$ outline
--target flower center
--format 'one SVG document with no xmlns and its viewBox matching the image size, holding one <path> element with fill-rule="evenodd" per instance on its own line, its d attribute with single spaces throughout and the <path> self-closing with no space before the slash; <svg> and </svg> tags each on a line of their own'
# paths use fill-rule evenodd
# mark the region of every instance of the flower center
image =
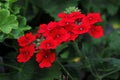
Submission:
<svg viewBox="0 0 120 80">
<path fill-rule="evenodd" d="M 82 20 L 83 19 L 79 18 L 75 20 L 75 24 L 76 24 L 80 25 L 82 22 Z"/>
<path fill-rule="evenodd" d="M 73 33 L 69 31 L 68 34 L 72 34 Z"/>
<path fill-rule="evenodd" d="M 92 20 L 94 18 L 90 17 L 89 20 Z"/>
<path fill-rule="evenodd" d="M 78 29 L 83 30 L 83 28 L 81 27 Z"/>
<path fill-rule="evenodd" d="M 60 36 L 61 35 L 57 34 L 56 37 L 59 38 Z"/>
<path fill-rule="evenodd" d="M 22 54 L 28 55 L 30 53 L 27 51 Z"/>
<path fill-rule="evenodd" d="M 91 31 L 94 32 L 95 30 L 96 29 L 92 28 Z"/>
<path fill-rule="evenodd" d="M 49 47 L 50 45 L 50 43 L 47 43 L 46 46 Z"/>
<path fill-rule="evenodd" d="M 47 54 L 46 56 L 45 54 L 44 58 L 48 58 Z"/>
<path fill-rule="evenodd" d="M 70 22 L 66 22 L 64 23 L 68 25 L 69 23 Z"/>
</svg>

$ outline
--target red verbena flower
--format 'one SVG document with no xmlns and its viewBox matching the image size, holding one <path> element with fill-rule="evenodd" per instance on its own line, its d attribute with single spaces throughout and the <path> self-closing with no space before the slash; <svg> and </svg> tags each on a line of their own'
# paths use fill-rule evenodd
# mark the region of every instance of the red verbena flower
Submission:
<svg viewBox="0 0 120 80">
<path fill-rule="evenodd" d="M 71 36 L 65 41 L 67 42 L 71 40 L 74 41 L 78 36 L 79 35 L 72 32 L 68 32 L 68 34 Z"/>
<path fill-rule="evenodd" d="M 70 15 L 66 13 L 62 12 L 58 14 L 58 17 L 62 19 L 69 18 L 70 18 Z"/>
<path fill-rule="evenodd" d="M 58 14 L 58 17 L 62 19 L 58 22 L 60 24 L 58 25 L 64 26 L 75 23 L 79 24 L 83 21 L 81 20 L 86 16 L 84 14 L 80 14 L 82 13 L 77 11 L 75 12 L 73 12 L 69 14 L 63 13 L 63 12 Z"/>
<path fill-rule="evenodd" d="M 48 38 L 50 35 L 53 39 L 55 41 L 59 44 L 67 40 L 70 36 L 67 31 L 68 30 L 66 30 L 63 28 L 57 28 L 48 33 Z"/>
<path fill-rule="evenodd" d="M 51 67 L 52 63 L 55 61 L 56 57 L 55 53 L 51 52 L 49 51 L 51 50 L 39 50 L 41 51 L 37 54 L 36 55 L 36 60 L 39 64 L 40 69 L 41 68 L 46 68 L 44 67 L 48 68 L 46 67 Z"/>
<path fill-rule="evenodd" d="M 21 36 L 18 40 L 19 45 L 22 47 L 26 46 L 33 42 L 35 39 L 36 41 L 36 37 L 30 32 L 28 33 L 27 33 L 23 36 Z"/>
<path fill-rule="evenodd" d="M 102 20 L 100 14 L 101 13 L 90 13 L 82 20 L 89 22 L 89 24 L 95 24 L 97 22 L 101 22 Z"/>
<path fill-rule="evenodd" d="M 65 26 L 69 24 L 74 23 L 74 20 L 71 15 L 63 12 L 61 13 L 60 14 L 59 12 L 58 17 L 62 19 L 58 22 L 60 26 Z"/>
<path fill-rule="evenodd" d="M 64 26 L 64 28 L 68 33 L 70 37 L 67 39 L 67 42 L 71 40 L 75 40 L 77 38 L 78 34 L 74 33 L 74 31 L 73 31 L 75 27 L 79 27 L 78 26 L 74 24 L 71 24 Z"/>
<path fill-rule="evenodd" d="M 72 19 L 73 19 L 75 24 L 76 23 L 79 25 L 82 21 L 82 20 L 85 16 L 85 14 L 81 14 L 83 13 L 76 11 L 78 12 L 73 12 L 70 14 Z"/>
<path fill-rule="evenodd" d="M 58 22 L 60 26 L 64 26 L 74 23 L 74 19 L 68 18 L 64 18 L 66 19 L 63 19 Z"/>
<path fill-rule="evenodd" d="M 83 34 L 88 32 L 90 28 L 90 25 L 86 22 L 82 22 L 81 24 L 76 27 L 74 27 L 73 32 L 77 34 Z"/>
<path fill-rule="evenodd" d="M 57 22 L 53 22 L 51 21 L 48 25 L 44 24 L 42 24 L 40 25 L 40 29 L 38 30 L 38 34 L 41 34 L 42 32 L 42 36 L 46 37 L 49 32 L 55 28 L 59 27 Z"/>
<path fill-rule="evenodd" d="M 35 45 L 33 44 L 29 45 L 31 46 L 26 46 L 19 49 L 20 52 L 17 57 L 17 61 L 20 62 L 26 62 L 33 56 L 35 49 L 34 50 Z"/>
<path fill-rule="evenodd" d="M 47 29 L 49 31 L 50 31 L 57 27 L 58 27 L 58 23 L 56 22 L 52 22 L 52 21 L 48 24 Z"/>
<path fill-rule="evenodd" d="M 55 49 L 57 47 L 58 43 L 57 44 L 55 40 L 52 39 L 54 38 L 49 37 L 47 38 L 41 42 L 39 48 L 42 49 Z"/>
<path fill-rule="evenodd" d="M 92 26 L 88 33 L 91 34 L 89 35 L 95 38 L 99 38 L 103 36 L 104 34 L 103 28 L 100 26 Z"/>
<path fill-rule="evenodd" d="M 40 24 L 39 28 L 40 27 L 39 31 L 38 29 L 38 34 L 40 34 L 46 32 L 47 28 L 47 25 L 45 24 Z"/>
</svg>

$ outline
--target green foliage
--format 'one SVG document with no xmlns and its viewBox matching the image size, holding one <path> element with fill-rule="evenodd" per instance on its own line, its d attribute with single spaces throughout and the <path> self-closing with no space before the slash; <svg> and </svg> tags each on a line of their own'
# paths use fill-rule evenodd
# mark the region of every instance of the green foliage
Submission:
<svg viewBox="0 0 120 80">
<path fill-rule="evenodd" d="M 26 0 L 22 0 L 17 2 L 16 1 L 17 5 L 19 5 L 21 8 L 23 13 L 22 14 L 29 20 L 33 19 L 35 16 L 35 15 L 39 13 L 40 16 L 45 10 L 45 13 L 47 13 L 56 20 L 58 20 L 57 15 L 59 12 L 63 12 L 65 9 L 66 8 L 72 6 L 77 6 L 77 4 L 78 0 L 58 0 L 60 1 L 56 0 L 51 0 L 53 1 L 49 0 L 33 0 L 35 1 L 31 0 L 28 0 L 24 1 Z"/>
<path fill-rule="evenodd" d="M 69 13 L 77 11 L 81 11 L 76 7 L 70 7 L 66 8 L 67 9 L 63 12 L 70 14 Z"/>
<path fill-rule="evenodd" d="M 65 9 L 66 8 L 72 6 L 77 6 L 77 2 L 79 1 L 75 0 L 58 0 L 60 1 L 56 0 L 51 0 L 53 1 L 49 0 L 34 0 L 35 1 L 31 0 L 33 4 L 34 4 L 40 8 L 44 9 L 44 10 L 57 20 L 58 20 L 57 15 L 59 12 L 63 12 Z M 37 3 L 35 2 L 37 1 Z"/>
<path fill-rule="evenodd" d="M 0 42 L 3 42 L 5 40 L 3 39 L 9 38 L 16 39 L 20 36 L 24 34 L 24 31 L 32 29 L 30 27 L 26 25 L 26 21 L 24 17 L 19 17 L 18 15 L 12 14 L 11 10 L 12 11 L 11 7 L 13 2 L 15 2 L 15 0 L 9 0 L 7 1 L 3 2 L 5 3 L 1 2 L 0 1 L 1 6 L 0 7 L 0 34 L 1 32 L 0 37 Z M 20 11 L 13 10 L 16 12 L 12 12 L 14 13 L 18 14 L 17 13 Z"/>
<path fill-rule="evenodd" d="M 22 64 L 16 62 L 16 55 L 15 53 L 11 53 L 6 56 L 8 57 L 4 58 L 10 60 L 5 62 L 8 64 L 1 64 L 2 66 L 6 66 L 6 68 L 10 71 L 6 73 L 3 73 L 5 74 L 0 73 L 0 80 L 17 80 L 15 79 L 19 80 L 23 79 L 21 80 L 31 80 L 33 79 L 38 80 L 36 79 L 49 80 L 60 79 L 61 77 L 61 72 L 60 70 L 61 68 L 58 63 L 54 63 L 52 67 L 47 69 L 42 69 L 38 68 L 38 66 L 35 61 L 30 61 L 26 63 L 22 63 Z M 11 59 L 11 56 L 13 56 L 15 57 Z M 9 55 L 11 54 L 13 55 Z M 9 64 L 10 63 L 12 64 Z"/>
<path fill-rule="evenodd" d="M 6 34 L 9 34 L 12 30 L 13 29 L 17 29 L 18 27 L 18 23 L 16 19 L 16 16 L 12 15 L 9 14 L 11 13 L 7 10 L 0 10 L 0 31 Z"/>
<path fill-rule="evenodd" d="M 0 0 L 0 53 L 0 57 L 4 58 L 3 59 L 3 63 L 0 63 L 0 67 L 4 67 L 5 71 L 0 73 L 0 80 L 66 80 L 63 78 L 70 78 L 67 80 L 119 80 L 120 78 L 120 29 L 120 24 L 119 26 L 120 18 L 120 14 L 119 16 L 120 10 L 120 0 L 66 0 Z M 54 20 L 60 20 L 57 18 L 57 14 L 61 12 L 65 11 L 66 8 L 66 13 L 68 13 L 74 10 L 74 9 L 78 10 L 79 8 L 83 13 L 96 12 L 100 12 L 102 16 L 103 21 L 102 25 L 104 28 L 105 36 L 99 39 L 90 38 L 87 34 L 86 34 L 78 39 L 74 42 L 71 41 L 70 43 L 64 43 L 56 48 L 55 52 L 56 50 L 57 58 L 55 64 L 54 62 L 51 68 L 40 69 L 37 64 L 35 60 L 34 62 L 35 57 L 28 62 L 23 64 L 16 61 L 16 57 L 18 54 L 19 49 L 18 51 L 17 39 L 27 31 L 29 31 L 31 28 L 30 26 L 32 26 L 32 30 L 34 33 L 38 27 L 40 23 L 49 23 L 47 22 L 51 20 L 52 17 Z M 117 22 L 117 29 L 115 25 L 116 24 L 113 24 Z M 67 8 L 70 7 L 69 9 Z M 2 50 L 5 49 L 4 51 Z"/>
<path fill-rule="evenodd" d="M 68 47 L 69 46 L 65 43 L 63 43 L 63 44 L 57 47 L 56 50 L 57 55 L 58 54 L 64 49 Z"/>
<path fill-rule="evenodd" d="M 27 25 L 26 26 L 26 21 L 25 17 L 19 16 L 17 16 L 17 19 L 19 23 L 18 26 L 20 26 L 16 29 L 11 31 L 10 35 L 14 35 L 12 36 L 17 39 L 18 38 L 20 37 L 18 36 L 24 35 L 24 31 L 32 29 L 31 28 L 31 27 Z"/>
<path fill-rule="evenodd" d="M 61 77 L 61 71 L 60 70 L 61 68 L 58 63 L 54 63 L 52 67 L 47 69 L 41 69 L 38 71 L 36 71 L 36 73 L 33 79 L 37 79 L 36 80 L 38 79 L 47 80 L 53 80 L 58 79 L 59 80 Z"/>
<path fill-rule="evenodd" d="M 107 9 L 108 13 L 113 16 L 114 15 L 116 14 L 119 8 L 118 6 L 112 4 L 108 4 Z"/>
<path fill-rule="evenodd" d="M 118 50 L 120 46 L 119 43 L 120 45 L 120 34 L 117 32 L 115 32 L 111 34 L 109 40 L 110 40 L 109 45 L 111 49 Z"/>
</svg>

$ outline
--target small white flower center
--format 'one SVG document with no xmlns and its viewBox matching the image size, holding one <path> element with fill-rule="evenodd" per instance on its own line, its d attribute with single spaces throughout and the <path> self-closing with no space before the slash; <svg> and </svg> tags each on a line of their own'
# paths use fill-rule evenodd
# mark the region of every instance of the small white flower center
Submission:
<svg viewBox="0 0 120 80">
<path fill-rule="evenodd" d="M 83 30 L 83 28 L 81 27 L 78 29 Z"/>
</svg>

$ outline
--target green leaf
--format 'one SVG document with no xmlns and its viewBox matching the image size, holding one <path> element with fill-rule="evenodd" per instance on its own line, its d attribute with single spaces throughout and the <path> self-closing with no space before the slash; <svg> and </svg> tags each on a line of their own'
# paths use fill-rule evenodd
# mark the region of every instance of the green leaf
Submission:
<svg viewBox="0 0 120 80">
<path fill-rule="evenodd" d="M 9 76 L 2 75 L 1 77 L 0 75 L 0 80 L 10 80 Z"/>
<path fill-rule="evenodd" d="M 119 8 L 118 6 L 111 4 L 110 3 L 107 7 L 107 10 L 110 15 L 112 15 L 112 16 L 116 14 Z"/>
<path fill-rule="evenodd" d="M 0 10 L 0 23 L 3 24 L 5 22 L 3 22 L 7 17 L 9 15 L 9 11 L 7 10 Z"/>
<path fill-rule="evenodd" d="M 120 69 L 120 59 L 114 58 L 105 58 L 103 59 L 106 63 L 107 62 L 112 65 L 112 66 L 117 68 Z"/>
<path fill-rule="evenodd" d="M 33 0 L 35 1 L 31 0 L 32 4 L 33 3 L 40 8 L 44 9 L 44 10 L 57 20 L 58 20 L 57 14 L 61 12 L 65 11 L 65 9 L 71 6 L 77 6 L 77 4 L 78 0 L 51 0 L 53 1 L 49 0 Z M 36 2 L 37 2 L 37 3 L 36 4 Z"/>
<path fill-rule="evenodd" d="M 116 5 L 120 5 L 120 0 L 109 0 Z"/>
<path fill-rule="evenodd" d="M 40 80 L 62 80 L 60 79 L 61 77 L 61 71 L 60 70 L 61 68 L 58 63 L 53 63 L 52 67 L 48 68 L 40 69 L 41 68 L 38 69 L 36 74 L 34 75 L 36 75 L 34 79 L 35 80 L 39 79 Z"/>
<path fill-rule="evenodd" d="M 0 34 L 0 42 L 2 42 L 4 37 L 4 34 Z"/>
<path fill-rule="evenodd" d="M 24 64 L 23 63 L 21 67 L 19 67 L 20 69 L 20 71 L 14 71 L 13 69 L 9 72 L 1 74 L 0 75 L 0 80 L 31 80 L 33 76 L 34 72 L 34 68 L 33 65 L 34 67 L 33 63 L 31 63 L 30 61 L 28 62 Z M 11 64 L 11 66 L 14 66 L 14 65 Z M 7 66 L 6 65 L 6 67 L 7 67 Z M 15 67 L 16 67 L 17 66 L 15 66 Z M 9 68 L 8 67 L 8 69 L 9 69 Z"/>
<path fill-rule="evenodd" d="M 17 19 L 16 16 L 12 15 L 9 14 L 11 13 L 7 10 L 3 10 L 5 9 L 1 10 L 0 11 L 0 31 L 1 31 L 6 34 L 10 33 L 12 30 L 13 29 L 17 29 L 18 27 L 18 23 L 16 19 Z"/>
<path fill-rule="evenodd" d="M 119 79 L 119 74 L 120 76 L 119 72 L 117 72 L 109 76 L 106 77 L 110 79 L 112 80 L 116 80 Z"/>
<path fill-rule="evenodd" d="M 16 0 L 7 0 L 11 3 L 18 1 Z"/>
<path fill-rule="evenodd" d="M 21 71 L 18 72 L 12 76 L 13 80 L 31 80 L 33 76 L 34 72 L 34 63 L 31 62 L 33 61 L 30 61 L 28 62 L 24 64 L 23 63 L 23 67 L 21 67 Z"/>
<path fill-rule="evenodd" d="M 24 31 L 32 29 L 31 28 L 31 27 L 27 25 L 26 24 L 27 21 L 26 21 L 25 17 L 19 16 L 18 15 L 18 19 L 17 17 L 19 23 L 18 27 L 19 25 L 18 29 L 16 29 L 12 30 L 10 34 L 16 39 L 20 37 L 19 36 L 23 35 L 24 33 Z"/>
<path fill-rule="evenodd" d="M 46 74 L 44 74 L 45 76 L 40 78 L 40 80 L 51 80 L 60 79 L 61 78 L 61 74 L 60 67 L 59 65 L 54 63 L 52 67 L 45 70 L 46 72 Z"/>
<path fill-rule="evenodd" d="M 56 48 L 56 51 L 57 55 L 64 49 L 68 47 L 69 46 L 65 43 L 64 43 L 60 45 Z"/>
<path fill-rule="evenodd" d="M 116 31 L 112 33 L 111 34 L 109 37 L 110 42 L 109 43 L 110 48 L 116 50 L 118 49 L 119 51 L 120 45 L 120 36 Z"/>
<path fill-rule="evenodd" d="M 68 50 L 64 51 L 60 56 L 62 57 L 60 58 L 67 59 L 69 55 L 69 51 Z"/>
</svg>

